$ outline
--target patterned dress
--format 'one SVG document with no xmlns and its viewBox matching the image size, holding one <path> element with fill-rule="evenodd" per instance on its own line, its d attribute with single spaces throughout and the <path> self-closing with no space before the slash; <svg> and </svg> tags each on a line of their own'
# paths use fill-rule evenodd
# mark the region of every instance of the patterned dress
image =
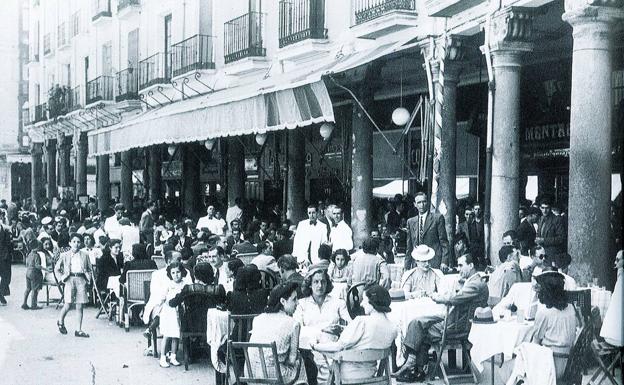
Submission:
<svg viewBox="0 0 624 385">
<path fill-rule="evenodd" d="M 275 342 L 277 350 L 279 364 L 283 380 L 286 384 L 295 381 L 294 384 L 307 384 L 307 379 L 304 366 L 300 357 L 297 358 L 297 362 L 294 364 L 286 362 L 291 352 L 291 345 L 296 323 L 294 319 L 283 312 L 276 313 L 264 313 L 257 316 L 253 321 L 253 326 L 249 342 L 256 343 L 270 343 Z M 249 357 L 251 364 L 251 368 L 247 368 L 247 370 L 251 369 L 253 375 L 257 377 L 262 375 L 262 366 L 258 349 L 249 349 Z M 275 364 L 273 354 L 264 349 L 265 361 L 267 368 L 267 375 L 270 377 L 275 377 Z"/>
</svg>

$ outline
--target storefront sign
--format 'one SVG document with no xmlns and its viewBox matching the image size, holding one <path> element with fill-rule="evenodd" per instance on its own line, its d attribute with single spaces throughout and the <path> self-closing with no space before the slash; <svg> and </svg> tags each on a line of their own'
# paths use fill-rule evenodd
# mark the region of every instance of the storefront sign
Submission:
<svg viewBox="0 0 624 385">
<path fill-rule="evenodd" d="M 174 179 L 178 179 L 182 178 L 182 161 L 170 161 L 168 162 L 163 162 L 162 167 L 162 178 L 168 180 Z"/>
<path fill-rule="evenodd" d="M 570 123 L 554 123 L 552 124 L 541 125 L 525 128 L 524 142 L 528 144 L 537 143 L 541 143 L 555 141 L 568 141 L 570 137 Z"/>
</svg>

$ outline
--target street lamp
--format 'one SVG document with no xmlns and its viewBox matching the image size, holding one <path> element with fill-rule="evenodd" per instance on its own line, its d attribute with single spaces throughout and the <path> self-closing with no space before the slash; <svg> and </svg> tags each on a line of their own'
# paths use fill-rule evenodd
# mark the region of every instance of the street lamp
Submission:
<svg viewBox="0 0 624 385">
<path fill-rule="evenodd" d="M 214 138 L 209 138 L 211 139 L 207 139 L 204 143 L 205 148 L 209 151 L 211 151 L 213 148 L 216 141 Z"/>
<path fill-rule="evenodd" d="M 320 134 L 324 140 L 328 140 L 330 137 L 334 129 L 334 125 L 326 122 L 327 123 L 323 123 L 320 128 Z"/>
<path fill-rule="evenodd" d="M 172 156 L 174 155 L 176 150 L 176 146 L 173 144 L 172 144 L 168 146 L 167 151 L 170 156 Z"/>
<path fill-rule="evenodd" d="M 265 143 L 267 139 L 267 134 L 265 133 L 257 133 L 255 137 L 256 143 L 261 146 L 263 146 Z"/>
<path fill-rule="evenodd" d="M 395 124 L 399 126 L 403 126 L 408 122 L 410 118 L 410 114 L 408 110 L 407 109 L 403 107 L 399 107 L 394 110 L 392 114 L 392 120 Z"/>
</svg>

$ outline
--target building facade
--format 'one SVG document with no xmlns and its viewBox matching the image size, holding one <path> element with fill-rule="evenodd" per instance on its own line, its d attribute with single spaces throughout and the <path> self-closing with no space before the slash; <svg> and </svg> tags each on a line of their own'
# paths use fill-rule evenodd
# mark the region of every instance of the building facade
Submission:
<svg viewBox="0 0 624 385">
<path fill-rule="evenodd" d="M 469 1 L 358 0 L 334 2 L 319 0 L 236 0 L 225 3 L 210 0 L 160 1 L 118 0 L 50 0 L 31 2 L 29 84 L 33 172 L 47 177 L 33 180 L 33 198 L 53 197 L 96 193 L 103 209 L 116 197 L 130 207 L 135 196 L 172 200 L 190 216 L 199 216 L 207 199 L 247 197 L 282 204 L 291 221 L 303 218 L 306 201 L 331 199 L 349 206 L 356 244 L 366 237 L 377 218 L 372 204 L 375 188 L 386 193 L 394 180 L 408 180 L 391 192 L 412 193 L 419 187 L 432 193 L 432 207 L 446 216 L 448 235 L 454 235 L 457 200 L 466 196 L 486 203 L 487 250 L 498 250 L 502 233 L 517 226 L 519 203 L 537 186 L 537 195 L 553 195 L 560 206 L 569 207 L 568 249 L 580 251 L 572 258 L 603 273 L 603 262 L 590 261 L 597 249 L 607 256 L 607 242 L 598 241 L 608 231 L 612 176 L 621 174 L 623 36 L 622 31 L 623 1 L 592 2 L 535 0 Z M 403 119 L 391 118 L 398 107 L 406 107 Z"/>
</svg>

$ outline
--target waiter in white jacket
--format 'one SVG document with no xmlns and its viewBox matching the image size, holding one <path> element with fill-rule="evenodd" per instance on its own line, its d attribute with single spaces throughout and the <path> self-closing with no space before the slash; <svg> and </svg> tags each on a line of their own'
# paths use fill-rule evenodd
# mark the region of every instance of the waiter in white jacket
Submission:
<svg viewBox="0 0 624 385">
<path fill-rule="evenodd" d="M 318 253 L 320 245 L 328 242 L 328 229 L 325 224 L 318 220 L 318 208 L 314 205 L 309 205 L 307 209 L 308 219 L 300 221 L 297 228 L 293 244 L 293 254 L 297 259 L 300 266 L 307 266 L 319 262 Z"/>
<path fill-rule="evenodd" d="M 352 231 L 348 224 L 343 219 L 343 211 L 341 207 L 334 204 L 332 208 L 333 222 L 330 231 L 329 239 L 332 246 L 332 250 L 333 252 L 337 250 L 342 249 L 349 251 L 353 249 Z"/>
</svg>

